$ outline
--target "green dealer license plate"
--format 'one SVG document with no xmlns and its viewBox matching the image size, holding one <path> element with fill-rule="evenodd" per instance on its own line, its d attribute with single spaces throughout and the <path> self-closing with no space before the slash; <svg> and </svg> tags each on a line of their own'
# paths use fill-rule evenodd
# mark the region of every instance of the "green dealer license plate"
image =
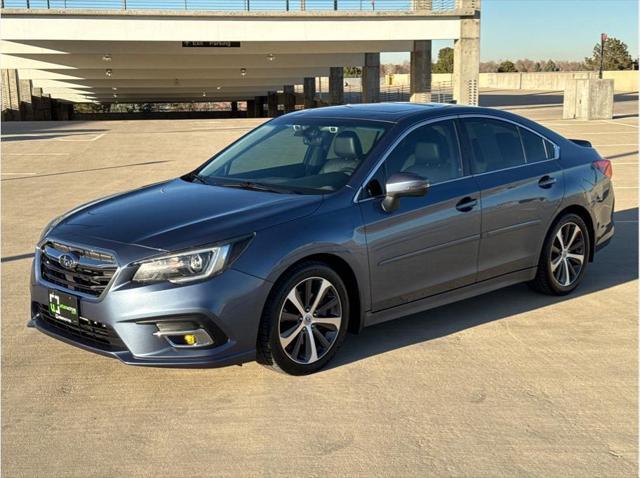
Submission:
<svg viewBox="0 0 640 478">
<path fill-rule="evenodd" d="M 71 295 L 55 290 L 49 290 L 49 311 L 56 319 L 74 324 L 79 324 L 79 302 L 77 298 Z"/>
</svg>

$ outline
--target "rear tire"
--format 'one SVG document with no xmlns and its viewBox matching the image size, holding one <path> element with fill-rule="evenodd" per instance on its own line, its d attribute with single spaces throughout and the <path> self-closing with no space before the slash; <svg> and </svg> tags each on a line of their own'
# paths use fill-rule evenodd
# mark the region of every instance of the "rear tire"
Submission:
<svg viewBox="0 0 640 478">
<path fill-rule="evenodd" d="M 541 293 L 559 296 L 571 293 L 581 282 L 586 270 L 589 259 L 590 239 L 587 226 L 582 218 L 575 214 L 566 214 L 557 221 L 550 230 L 544 243 L 539 262 L 536 277 L 528 284 L 535 290 Z"/>
<path fill-rule="evenodd" d="M 313 373 L 324 367 L 334 356 L 344 339 L 348 327 L 349 305 L 347 290 L 340 276 L 323 262 L 309 261 L 297 265 L 277 281 L 265 306 L 261 320 L 257 345 L 257 361 L 262 364 L 278 371 L 293 375 L 303 375 Z"/>
</svg>

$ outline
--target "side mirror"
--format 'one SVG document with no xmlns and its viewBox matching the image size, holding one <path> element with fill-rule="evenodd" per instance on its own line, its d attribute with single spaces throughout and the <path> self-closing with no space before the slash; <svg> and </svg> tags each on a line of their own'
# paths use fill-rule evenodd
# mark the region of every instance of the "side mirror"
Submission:
<svg viewBox="0 0 640 478">
<path fill-rule="evenodd" d="M 429 188 L 429 181 L 413 173 L 398 173 L 391 176 L 386 183 L 386 195 L 381 205 L 384 211 L 391 212 L 398 208 L 398 201 L 400 197 L 417 197 L 424 196 L 427 192 Z"/>
</svg>

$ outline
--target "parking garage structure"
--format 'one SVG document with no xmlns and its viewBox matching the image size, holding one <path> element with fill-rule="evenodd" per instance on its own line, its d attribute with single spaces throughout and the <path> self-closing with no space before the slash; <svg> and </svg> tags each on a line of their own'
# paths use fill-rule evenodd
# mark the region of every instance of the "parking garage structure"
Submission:
<svg viewBox="0 0 640 478">
<path fill-rule="evenodd" d="M 380 102 L 380 54 L 387 52 L 410 52 L 410 101 L 431 102 L 432 40 L 452 40 L 454 45 L 453 99 L 460 104 L 478 104 L 480 0 L 183 0 L 4 0 L 1 11 L 3 19 L 0 49 L 2 67 L 3 117 L 10 120 L 70 119 L 73 103 L 111 104 L 116 103 L 230 102 L 233 110 L 238 111 L 238 102 L 246 102 L 246 116 L 272 116 L 298 108 L 345 102 L 344 67 L 355 67 L 361 70 L 361 102 Z M 327 96 L 318 95 L 319 79 L 326 78 Z"/>
</svg>

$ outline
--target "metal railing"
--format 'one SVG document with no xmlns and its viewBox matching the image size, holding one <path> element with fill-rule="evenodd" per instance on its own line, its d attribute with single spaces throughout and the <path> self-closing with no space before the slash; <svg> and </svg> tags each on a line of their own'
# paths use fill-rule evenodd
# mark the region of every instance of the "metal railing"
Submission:
<svg viewBox="0 0 640 478">
<path fill-rule="evenodd" d="M 411 94 L 409 85 L 401 85 L 397 86 L 380 86 L 380 102 L 405 102 L 410 101 Z M 453 100 L 453 86 L 452 82 L 436 82 L 432 84 L 431 93 L 431 102 L 440 103 L 451 103 Z M 355 87 L 344 87 L 344 103 L 349 104 L 357 104 L 362 103 L 362 93 L 360 85 Z M 330 100 L 329 93 L 324 91 L 316 94 L 317 99 L 327 104 Z"/>
<path fill-rule="evenodd" d="M 84 10 L 88 9 L 101 10 L 178 10 L 201 11 L 245 11 L 268 12 L 301 11 L 397 11 L 428 10 L 440 12 L 455 11 L 458 5 L 458 0 L 1 0 L 1 8 L 38 9 L 55 9 Z"/>
</svg>

